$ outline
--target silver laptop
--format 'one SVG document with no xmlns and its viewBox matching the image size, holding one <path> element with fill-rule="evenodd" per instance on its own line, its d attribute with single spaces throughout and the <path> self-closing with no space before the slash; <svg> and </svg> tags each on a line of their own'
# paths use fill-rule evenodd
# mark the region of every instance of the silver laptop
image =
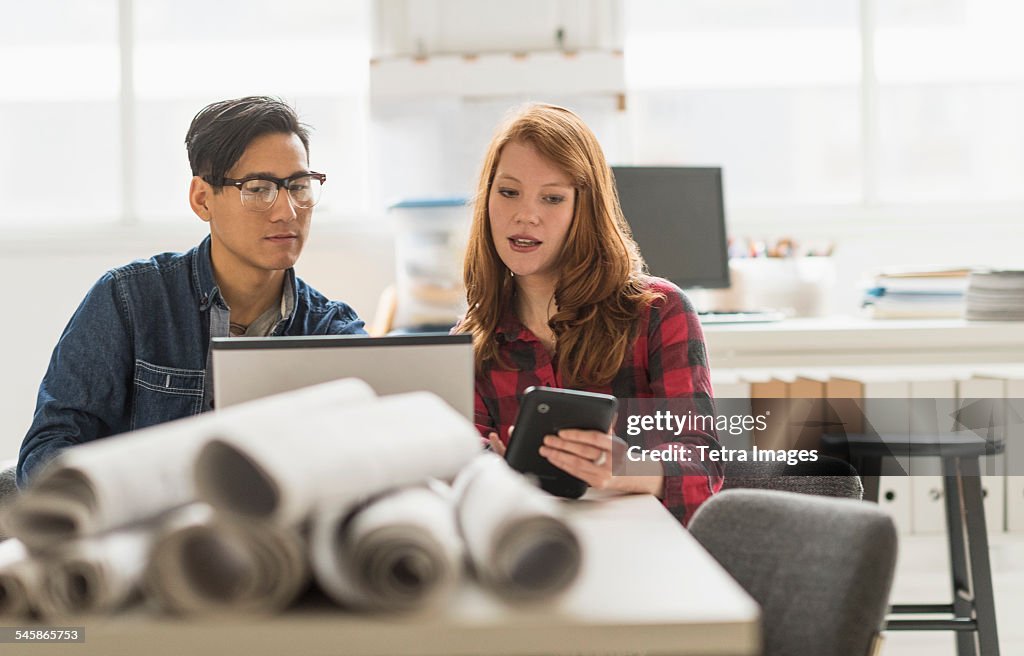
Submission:
<svg viewBox="0 0 1024 656">
<path fill-rule="evenodd" d="M 433 334 L 378 337 L 356 336 L 267 337 L 259 338 L 213 338 L 212 343 L 212 363 L 214 400 L 216 407 L 221 408 L 258 398 L 340 378 L 354 377 L 364 380 L 380 395 L 423 390 L 434 392 L 472 421 L 474 384 L 472 340 L 470 335 Z"/>
</svg>

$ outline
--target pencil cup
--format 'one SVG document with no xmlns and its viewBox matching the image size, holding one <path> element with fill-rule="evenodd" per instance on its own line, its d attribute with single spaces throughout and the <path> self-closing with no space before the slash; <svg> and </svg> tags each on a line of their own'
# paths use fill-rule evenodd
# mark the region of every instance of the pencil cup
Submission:
<svg viewBox="0 0 1024 656">
<path fill-rule="evenodd" d="M 733 311 L 778 310 L 794 317 L 826 316 L 831 293 L 835 285 L 836 273 L 833 258 L 822 256 L 808 256 L 787 258 L 733 258 L 729 264 L 731 284 L 729 289 L 713 293 L 711 297 L 712 310 Z"/>
</svg>

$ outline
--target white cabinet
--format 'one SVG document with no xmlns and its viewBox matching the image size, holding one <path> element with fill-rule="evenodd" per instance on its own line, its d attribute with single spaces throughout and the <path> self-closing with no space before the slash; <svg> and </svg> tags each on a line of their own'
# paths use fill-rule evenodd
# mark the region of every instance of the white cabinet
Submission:
<svg viewBox="0 0 1024 656">
<path fill-rule="evenodd" d="M 927 433 L 956 430 L 954 418 L 962 400 L 974 399 L 1012 399 L 1005 407 L 1007 418 L 996 423 L 1007 444 L 1007 454 L 981 459 L 983 494 L 989 533 L 1024 530 L 1024 447 L 1024 418 L 1024 375 L 1024 324 L 1011 322 L 967 322 L 962 320 L 884 321 L 853 318 L 793 319 L 772 324 L 716 325 L 704 327 L 710 363 L 716 379 L 728 380 L 728 371 L 742 372 L 754 368 L 769 379 L 784 378 L 783 373 L 810 367 L 827 372 L 833 382 L 847 383 L 845 397 L 865 399 L 865 409 L 877 398 L 929 399 L 929 404 L 907 403 L 911 411 L 905 425 L 901 414 L 898 425 L 875 427 L 880 431 Z M 934 533 L 945 531 L 945 503 L 941 466 L 937 458 L 899 459 L 908 476 L 881 476 L 878 503 L 892 514 L 901 532 Z"/>
</svg>

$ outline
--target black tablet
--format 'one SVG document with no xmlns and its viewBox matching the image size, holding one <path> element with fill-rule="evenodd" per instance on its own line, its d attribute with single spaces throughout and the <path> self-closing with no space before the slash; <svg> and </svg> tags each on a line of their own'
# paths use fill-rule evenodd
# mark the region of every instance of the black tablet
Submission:
<svg viewBox="0 0 1024 656">
<path fill-rule="evenodd" d="M 554 495 L 569 498 L 578 498 L 585 492 L 586 483 L 556 467 L 538 453 L 545 435 L 556 434 L 560 429 L 571 428 L 608 432 L 617 412 L 617 399 L 610 395 L 544 387 L 530 387 L 525 391 L 506 453 L 506 459 L 510 466 L 518 471 L 536 477 L 544 490 Z"/>
</svg>

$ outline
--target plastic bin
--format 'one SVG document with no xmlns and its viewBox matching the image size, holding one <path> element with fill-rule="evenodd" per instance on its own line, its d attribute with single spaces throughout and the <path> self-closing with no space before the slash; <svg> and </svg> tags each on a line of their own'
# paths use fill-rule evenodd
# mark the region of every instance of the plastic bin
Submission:
<svg viewBox="0 0 1024 656">
<path fill-rule="evenodd" d="M 388 213 L 395 231 L 396 257 L 396 307 L 392 330 L 404 332 L 448 331 L 464 313 L 466 308 L 465 291 L 462 278 L 464 253 L 467 241 L 471 209 L 465 198 L 406 200 L 391 206 Z"/>
</svg>

